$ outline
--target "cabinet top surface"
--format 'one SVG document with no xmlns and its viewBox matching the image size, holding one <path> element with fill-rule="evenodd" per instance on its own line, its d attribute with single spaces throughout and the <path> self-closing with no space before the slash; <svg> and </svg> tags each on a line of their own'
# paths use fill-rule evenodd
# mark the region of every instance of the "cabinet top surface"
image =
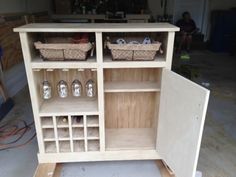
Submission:
<svg viewBox="0 0 236 177">
<path fill-rule="evenodd" d="M 28 24 L 14 29 L 15 32 L 170 32 L 179 31 L 179 28 L 175 26 L 168 23 L 95 23 L 85 24 L 65 23 L 31 23 L 33 24 Z"/>
</svg>

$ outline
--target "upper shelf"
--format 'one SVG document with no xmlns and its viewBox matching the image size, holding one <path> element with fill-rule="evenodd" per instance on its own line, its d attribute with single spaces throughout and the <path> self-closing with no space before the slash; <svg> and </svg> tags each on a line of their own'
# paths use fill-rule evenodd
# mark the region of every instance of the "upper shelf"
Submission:
<svg viewBox="0 0 236 177">
<path fill-rule="evenodd" d="M 31 63 L 32 68 L 35 69 L 41 69 L 56 68 L 60 69 L 67 68 L 97 68 L 98 66 L 97 62 L 96 61 L 95 57 L 91 58 L 89 58 L 85 61 L 45 61 L 41 58 L 40 57 L 35 57 Z"/>
<path fill-rule="evenodd" d="M 28 24 L 14 29 L 15 32 L 172 32 L 179 31 L 179 28 L 175 26 L 168 23 L 108 23 L 95 23 L 85 24 L 65 23 L 31 23 L 33 24 Z"/>
<path fill-rule="evenodd" d="M 108 93 L 112 93 L 127 92 L 156 92 L 160 91 L 160 85 L 157 83 L 148 81 L 144 82 L 127 82 L 129 81 L 123 82 L 116 82 L 112 81 L 114 82 L 105 82 L 104 91 Z"/>
<path fill-rule="evenodd" d="M 72 115 L 76 115 L 80 114 L 81 115 L 86 114 L 91 115 L 89 114 L 93 114 L 97 115 L 98 113 L 98 106 L 97 99 L 93 100 L 92 100 L 88 98 L 79 98 L 70 97 L 66 98 L 53 98 L 49 100 L 43 102 L 40 108 L 39 113 L 40 116 L 58 115 L 66 115 L 70 114 Z"/>
<path fill-rule="evenodd" d="M 154 60 L 148 61 L 119 61 L 112 60 L 111 56 L 104 56 L 104 60 L 103 62 L 104 68 L 138 68 L 136 67 L 145 68 L 162 67 L 166 67 L 166 60 L 164 56 L 156 56 Z"/>
</svg>

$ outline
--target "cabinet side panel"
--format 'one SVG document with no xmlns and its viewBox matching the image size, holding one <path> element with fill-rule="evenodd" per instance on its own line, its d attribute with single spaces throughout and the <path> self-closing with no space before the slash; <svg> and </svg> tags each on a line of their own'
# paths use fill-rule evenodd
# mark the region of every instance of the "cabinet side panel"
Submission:
<svg viewBox="0 0 236 177">
<path fill-rule="evenodd" d="M 39 109 L 40 99 L 38 96 L 37 91 L 35 82 L 36 83 L 35 79 L 33 75 L 33 72 L 31 68 L 31 64 L 30 61 L 32 60 L 32 56 L 30 44 L 31 43 L 30 38 L 27 33 L 20 33 L 20 38 L 22 49 L 24 60 L 25 67 L 26 71 L 29 88 L 31 100 L 33 111 L 35 125 L 36 129 L 38 144 L 40 153 L 44 153 L 45 151 L 43 145 L 43 139 L 42 134 L 41 123 L 39 117 Z"/>
</svg>

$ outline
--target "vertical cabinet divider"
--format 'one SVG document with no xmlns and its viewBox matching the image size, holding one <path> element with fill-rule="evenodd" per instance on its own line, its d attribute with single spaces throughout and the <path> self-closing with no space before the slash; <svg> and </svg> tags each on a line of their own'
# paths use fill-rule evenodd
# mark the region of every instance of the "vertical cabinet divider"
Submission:
<svg viewBox="0 0 236 177">
<path fill-rule="evenodd" d="M 83 120 L 84 126 L 84 138 L 85 152 L 89 151 L 88 150 L 88 146 L 87 133 L 87 116 L 85 115 L 83 116 L 84 122 Z"/>
<path fill-rule="evenodd" d="M 104 109 L 104 88 L 103 69 L 103 44 L 102 33 L 100 32 L 96 32 L 96 41 L 97 57 L 98 67 L 97 74 L 98 92 L 98 99 L 99 117 L 99 140 L 100 150 L 101 152 L 105 152 L 105 128 Z"/>
<path fill-rule="evenodd" d="M 74 145 L 72 144 L 74 144 L 73 140 L 72 127 L 72 119 L 70 114 L 68 117 L 69 130 L 70 142 L 71 153 L 72 152 L 74 152 Z"/>
<path fill-rule="evenodd" d="M 56 145 L 56 152 L 59 153 L 60 152 L 59 147 L 58 133 L 57 128 L 56 116 L 54 114 L 53 119 L 53 124 L 55 137 Z"/>
</svg>

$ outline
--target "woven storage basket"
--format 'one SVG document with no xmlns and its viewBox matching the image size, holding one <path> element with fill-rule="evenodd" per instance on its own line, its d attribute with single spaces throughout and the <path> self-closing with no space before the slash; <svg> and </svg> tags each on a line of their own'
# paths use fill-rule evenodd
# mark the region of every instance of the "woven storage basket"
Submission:
<svg viewBox="0 0 236 177">
<path fill-rule="evenodd" d="M 113 60 L 146 60 L 144 61 L 150 60 L 154 60 L 156 54 L 159 50 L 161 45 L 161 43 L 157 42 L 150 44 L 112 44 L 109 42 L 107 42 L 107 45 L 111 52 Z"/>
<path fill-rule="evenodd" d="M 46 60 L 58 61 L 65 60 L 86 60 L 88 51 L 90 51 L 93 47 L 94 46 L 90 43 L 77 44 L 69 43 L 47 43 L 35 42 L 34 44 L 37 50 L 38 49 L 39 49 L 41 56 Z"/>
</svg>

